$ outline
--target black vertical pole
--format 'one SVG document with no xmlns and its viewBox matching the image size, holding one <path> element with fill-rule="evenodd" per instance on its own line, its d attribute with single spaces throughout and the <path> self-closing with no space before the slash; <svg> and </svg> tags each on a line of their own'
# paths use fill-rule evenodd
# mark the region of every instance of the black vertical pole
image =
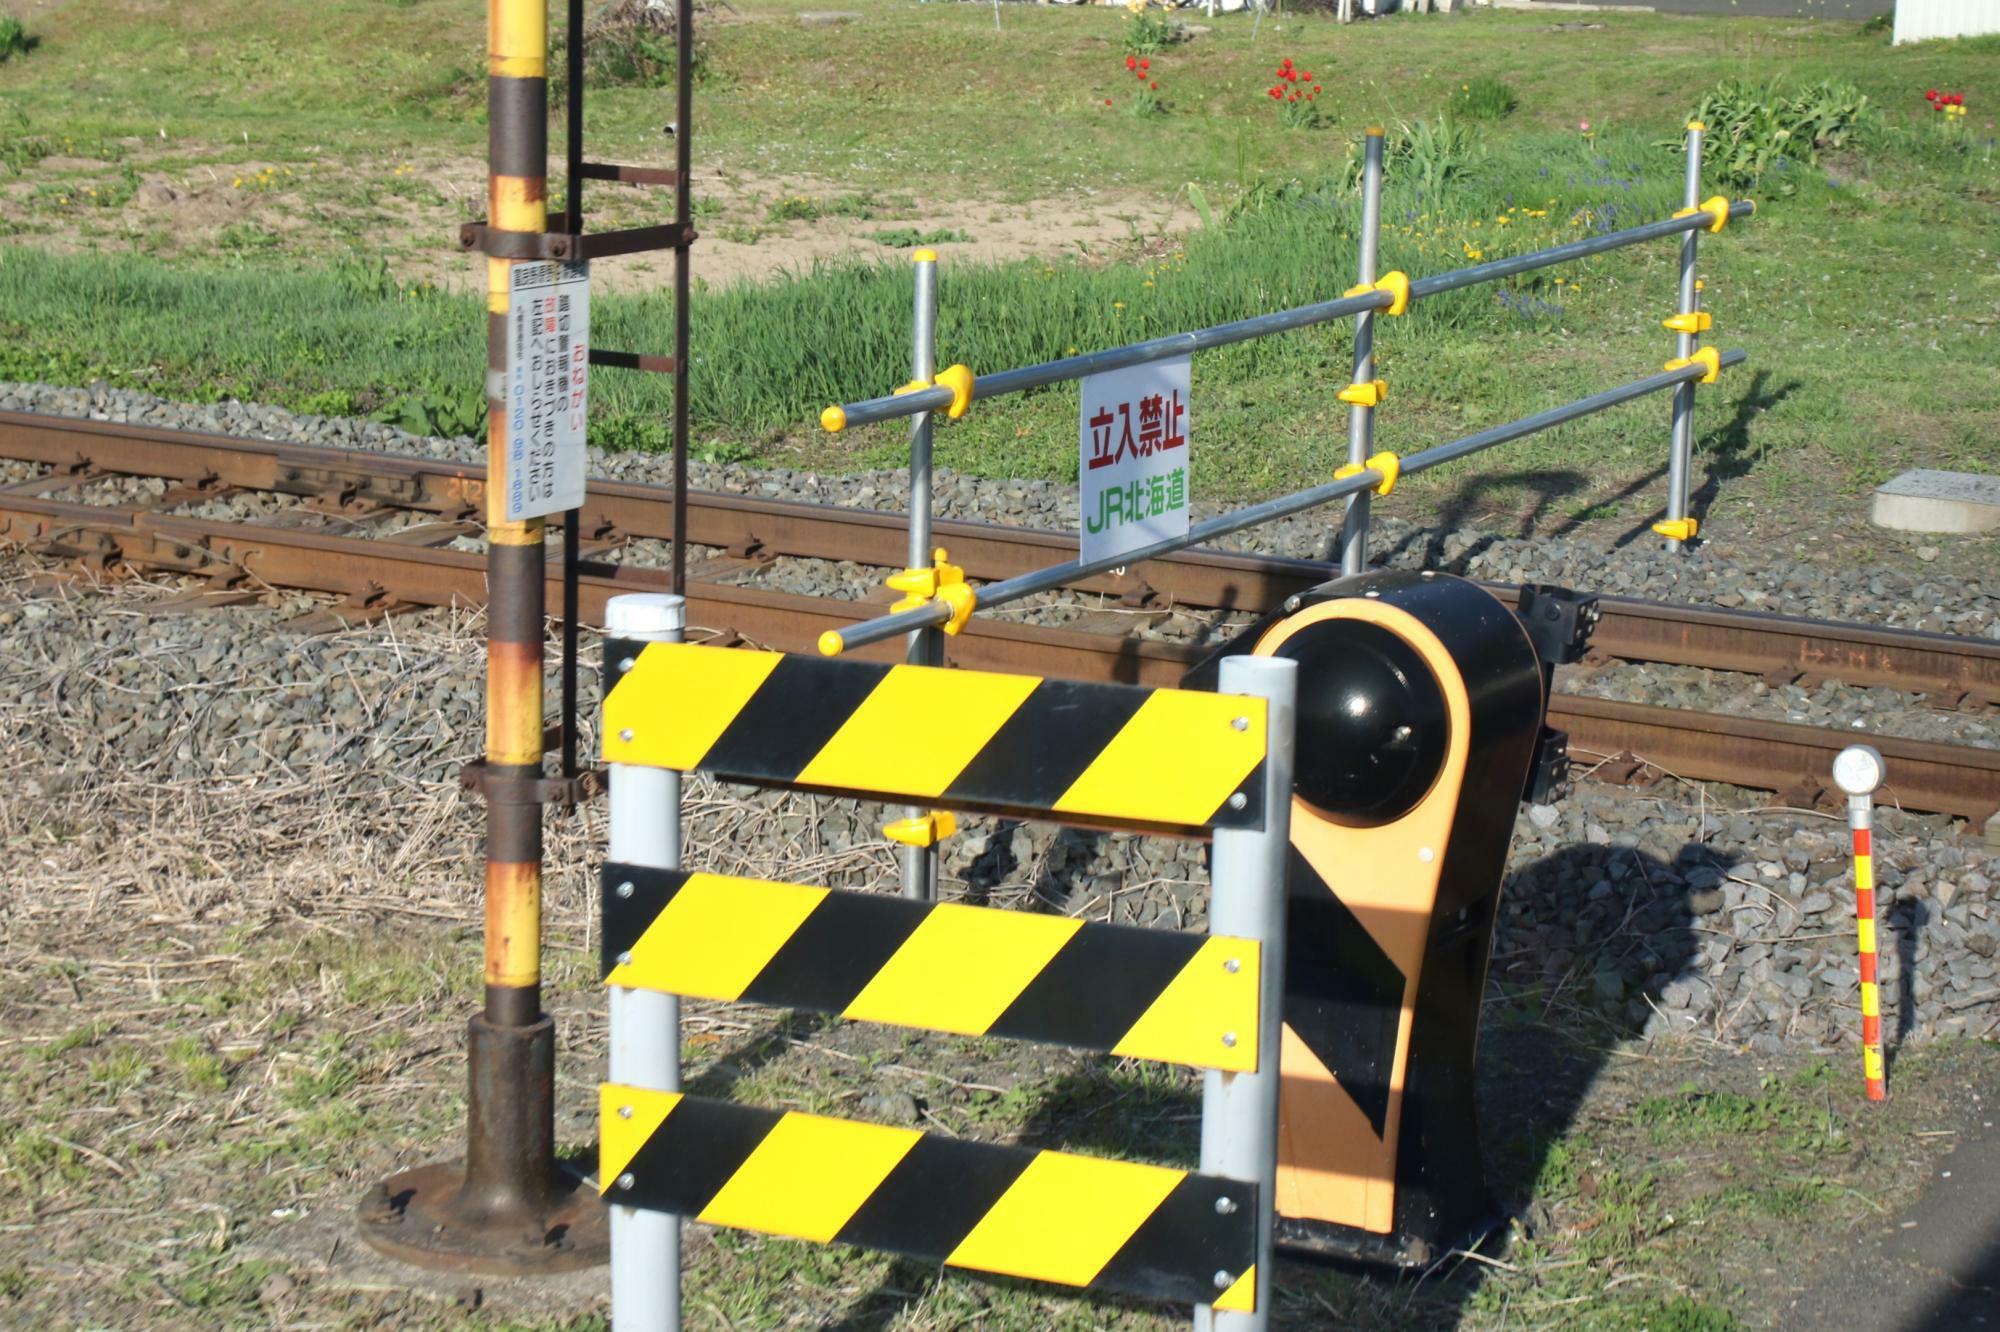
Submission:
<svg viewBox="0 0 2000 1332">
<path fill-rule="evenodd" d="M 686 535 L 688 426 L 690 251 L 689 229 L 691 222 L 691 112 L 693 68 L 693 0 L 678 0 L 676 23 L 677 80 L 676 140 L 676 222 L 680 232 L 675 249 L 674 395 L 672 437 L 674 471 L 672 591 L 684 595 L 686 590 Z"/>
</svg>

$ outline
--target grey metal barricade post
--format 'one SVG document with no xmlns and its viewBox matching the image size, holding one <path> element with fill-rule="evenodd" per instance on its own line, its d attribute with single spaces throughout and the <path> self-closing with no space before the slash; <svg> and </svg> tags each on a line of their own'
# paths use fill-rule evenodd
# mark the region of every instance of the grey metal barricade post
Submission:
<svg viewBox="0 0 2000 1332">
<path fill-rule="evenodd" d="M 612 1302 L 619 1332 L 677 1332 L 680 1327 L 680 1217 L 613 1204 L 610 1217 Z M 613 763 L 608 770 L 608 858 L 611 862 L 664 869 L 679 868 L 681 851 L 681 773 L 669 769 Z M 608 993 L 609 1081 L 671 1093 L 680 1089 L 678 996 L 651 990 L 612 986 Z M 643 641 L 680 642 L 684 631 L 684 599 L 672 594 L 628 594 L 609 598 L 606 610 L 607 635 Z M 611 890 L 629 896 L 634 886 L 626 882 Z"/>
<path fill-rule="evenodd" d="M 1373 452 L 1373 410 L 1384 399 L 1384 385 L 1375 379 L 1372 345 L 1376 310 L 1366 308 L 1355 316 L 1351 383 L 1338 396 L 1350 406 L 1347 463 L 1364 466 Z M 1370 287 L 1377 279 L 1384 138 L 1382 127 L 1372 126 L 1366 131 L 1362 185 L 1362 210 L 1357 277 L 1360 287 Z M 1362 490 L 1347 498 L 1340 538 L 1340 565 L 1343 576 L 1361 573 L 1366 566 L 1368 529 L 1371 515 L 1370 492 Z"/>
<path fill-rule="evenodd" d="M 913 572 L 932 568 L 932 456 L 934 413 L 927 410 L 911 418 L 909 480 L 910 487 L 907 568 Z M 921 806 L 905 807 L 905 820 L 890 826 L 890 834 L 899 840 L 902 895 L 916 900 L 934 900 L 936 893 L 936 829 L 929 810 Z M 930 385 L 935 375 L 935 330 L 937 303 L 937 254 L 922 248 L 913 255 L 915 270 L 911 369 L 914 384 Z M 908 637 L 906 661 L 918 665 L 943 665 L 943 634 L 933 627 L 916 629 Z"/>
<path fill-rule="evenodd" d="M 1200 1170 L 1256 1183 L 1264 1203 L 1258 1220 L 1253 1312 L 1246 1313 L 1197 1308 L 1194 1321 L 1195 1332 L 1264 1332 L 1270 1325 L 1275 1290 L 1274 1237 L 1285 944 L 1287 862 L 1290 834 L 1298 664 L 1281 657 L 1231 656 L 1221 663 L 1219 692 L 1261 697 L 1267 701 L 1266 766 L 1262 788 L 1263 818 L 1260 829 L 1217 829 L 1214 834 L 1209 921 L 1210 933 L 1258 940 L 1261 952 L 1258 1031 L 1240 1036 L 1259 1042 L 1256 1072 L 1204 1074 Z M 1218 1271 L 1214 1280 L 1224 1290 L 1243 1274 Z"/>
<path fill-rule="evenodd" d="M 1687 536 L 1691 537 L 1689 481 L 1692 459 L 1695 385 L 1691 382 L 1680 385 L 1672 396 L 1671 439 L 1666 522 L 1662 524 L 1668 551 L 1682 550 Z M 1700 308 L 1696 262 L 1699 231 L 1688 231 L 1681 237 L 1678 300 L 1674 317 L 1664 322 L 1677 333 L 1677 357 L 1684 360 L 1694 355 L 1704 323 Z M 1691 210 L 1700 206 L 1704 125 L 1698 120 L 1687 125 L 1684 206 Z M 1673 534 L 1685 531 L 1686 537 Z"/>
</svg>

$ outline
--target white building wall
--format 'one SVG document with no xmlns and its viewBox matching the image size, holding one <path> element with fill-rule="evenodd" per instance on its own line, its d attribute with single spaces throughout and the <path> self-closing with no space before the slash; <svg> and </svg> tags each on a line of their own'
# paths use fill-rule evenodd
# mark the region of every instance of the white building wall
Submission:
<svg viewBox="0 0 2000 1332">
<path fill-rule="evenodd" d="M 1937 38 L 1980 35 L 2000 32 L 2000 0 L 1896 0 L 1893 39 L 1895 44 Z"/>
</svg>

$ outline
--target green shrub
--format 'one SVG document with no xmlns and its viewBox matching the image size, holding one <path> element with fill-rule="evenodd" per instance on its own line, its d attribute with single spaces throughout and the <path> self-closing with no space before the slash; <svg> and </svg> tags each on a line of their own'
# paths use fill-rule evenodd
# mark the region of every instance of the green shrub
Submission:
<svg viewBox="0 0 2000 1332">
<path fill-rule="evenodd" d="M 1434 194 L 1444 186 L 1465 176 L 1484 150 L 1476 129 L 1456 122 L 1448 116 L 1432 121 L 1416 122 L 1400 121 L 1386 133 L 1384 148 L 1384 177 Z M 1363 172 L 1363 149 L 1360 143 L 1350 146 L 1344 180 L 1348 188 L 1357 187 Z"/>
<path fill-rule="evenodd" d="M 1520 100 L 1514 89 L 1506 83 L 1482 74 L 1460 85 L 1447 100 L 1447 114 L 1455 119 L 1486 121 L 1501 119 L 1517 108 Z"/>
<path fill-rule="evenodd" d="M 1144 5 L 1133 11 L 1124 31 L 1123 46 L 1125 53 L 1137 56 L 1150 56 L 1181 40 L 1184 35 L 1180 27 L 1170 18 L 1167 9 Z"/>
<path fill-rule="evenodd" d="M 11 16 L 0 16 L 0 64 L 14 56 L 27 54 L 35 44 L 34 39 L 30 38 L 20 20 Z"/>
<path fill-rule="evenodd" d="M 1691 116 L 1706 125 L 1705 174 L 1722 184 L 1739 188 L 1759 187 L 1789 194 L 1797 185 L 1777 174 L 1794 167 L 1817 165 L 1821 151 L 1840 147 L 1874 124 L 1876 117 L 1867 97 L 1852 85 L 1827 80 L 1790 92 L 1777 83 L 1761 86 L 1741 80 L 1728 80 L 1709 90 Z"/>
</svg>

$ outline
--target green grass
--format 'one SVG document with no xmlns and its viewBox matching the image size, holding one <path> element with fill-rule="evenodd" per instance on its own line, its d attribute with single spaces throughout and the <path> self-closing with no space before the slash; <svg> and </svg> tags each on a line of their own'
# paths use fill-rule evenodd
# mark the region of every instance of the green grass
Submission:
<svg viewBox="0 0 2000 1332">
<path fill-rule="evenodd" d="M 1732 77 L 1848 80 L 1885 110 L 1881 122 L 1823 165 L 1771 169 L 1759 216 L 1702 245 L 1718 340 L 1753 357 L 1702 398 L 1704 447 L 1727 481 L 1754 499 L 1862 489 L 1907 463 L 1986 470 L 2000 409 L 1989 243 L 2000 174 L 1986 127 L 1943 135 L 1920 99 L 1923 86 L 1990 86 L 2000 74 L 2000 41 L 1896 47 L 1850 24 L 1602 15 L 1602 30 L 1551 35 L 1538 17 L 1492 13 L 1352 26 L 1289 16 L 1252 45 L 1248 25 L 1231 23 L 1153 55 L 1174 112 L 1144 125 L 1097 112 L 1123 91 L 1123 12 L 1009 8 L 998 37 L 976 6 L 870 7 L 852 24 L 804 27 L 789 0 L 704 30 L 698 149 L 703 162 L 776 180 L 755 213 L 714 227 L 744 240 L 839 218 L 918 219 L 874 236 L 885 245 L 925 242 L 924 200 L 1033 198 L 1088 186 L 1138 200 L 1126 249 L 990 266 L 948 257 L 941 280 L 940 356 L 985 372 L 1338 295 L 1355 263 L 1348 149 L 1365 123 L 1408 124 L 1386 198 L 1383 265 L 1422 274 L 1668 213 L 1679 203 L 1678 127 L 1705 89 Z M 424 175 L 451 161 L 474 181 L 482 151 L 477 14 L 439 0 L 334 0 L 307 9 L 202 0 L 132 23 L 77 6 L 51 13 L 34 59 L 0 66 L 0 86 L 20 120 L 0 133 L 0 165 L 72 202 L 21 218 L 22 230 L 59 239 L 92 218 L 125 219 L 130 184 L 151 171 L 243 162 L 244 192 L 292 187 L 341 209 L 446 208 Z M 57 253 L 0 248 L 0 377 L 137 386 L 184 399 L 237 395 L 451 433 L 479 428 L 483 345 L 479 301 L 403 275 L 435 245 L 390 222 L 300 242 L 286 221 L 252 212 L 215 230 L 201 261 L 150 262 L 113 236 Z M 1668 354 L 1674 247 L 1661 245 L 1424 303 L 1377 335 L 1390 400 L 1378 424 L 1381 445 L 1407 452 L 1653 370 Z M 843 467 L 898 463 L 904 432 L 892 426 L 829 439 L 812 428 L 821 405 L 883 393 L 907 377 L 909 269 L 885 256 L 696 293 L 693 415 L 707 457 Z M 1297 485 L 1338 461 L 1348 329 L 1332 326 L 1202 355 L 1195 368 L 1199 493 L 1224 498 Z M 1597 514 L 1637 487 L 1620 516 L 1649 522 L 1667 409 L 1658 402 L 1626 408 L 1406 483 L 1410 497 Z M 938 437 L 940 461 L 981 475 L 1073 476 L 1074 388 L 982 405 Z M 602 373 L 592 383 L 598 440 L 617 447 L 661 447 L 668 402 L 657 377 Z M 593 153 L 636 161 L 660 156 L 657 89 L 610 87 L 592 101 Z M 1324 131 L 1287 133 L 1260 99 L 1279 53 L 1338 83 Z M 606 296 L 594 303 L 598 344 L 655 351 L 670 342 L 670 304 L 659 296 Z M 1195 199 L 1212 224 L 1162 237 L 1144 200 Z M 99 152 L 107 165 L 37 178 L 48 155 Z M 380 51 L 365 98 L 344 71 L 361 48 Z M 1441 146 L 1437 119 L 1454 100 L 1465 103 Z"/>
</svg>

